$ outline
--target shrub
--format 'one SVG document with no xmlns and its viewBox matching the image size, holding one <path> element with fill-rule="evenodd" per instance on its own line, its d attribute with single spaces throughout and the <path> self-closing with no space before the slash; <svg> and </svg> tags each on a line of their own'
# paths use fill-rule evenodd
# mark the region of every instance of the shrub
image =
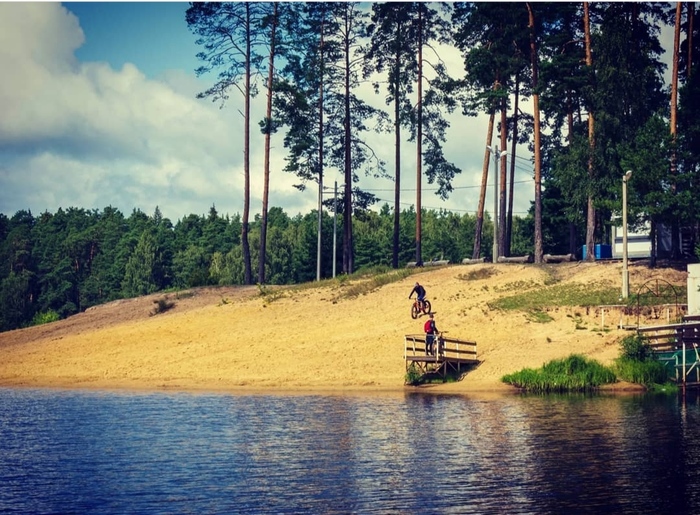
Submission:
<svg viewBox="0 0 700 515">
<path fill-rule="evenodd" d="M 601 385 L 616 382 L 616 377 L 613 371 L 594 360 L 590 360 L 580 355 L 572 355 L 564 359 L 551 361 L 538 370 L 526 369 L 503 377 L 501 381 L 534 392 L 553 392 L 584 391 L 596 388 Z"/>
<path fill-rule="evenodd" d="M 405 376 L 405 384 L 416 385 L 420 382 L 422 375 L 418 366 L 413 362 L 408 369 Z"/>
<path fill-rule="evenodd" d="M 161 298 L 153 301 L 155 305 L 153 309 L 150 314 L 152 316 L 158 314 L 163 313 L 174 307 L 175 303 L 167 298 Z"/>
<path fill-rule="evenodd" d="M 644 340 L 644 339 L 637 335 L 631 335 L 622 339 L 621 343 L 622 351 L 622 358 L 639 361 L 644 361 L 652 357 L 653 354 L 651 348 Z"/>
<path fill-rule="evenodd" d="M 48 311 L 40 313 L 36 313 L 32 319 L 30 325 L 34 326 L 36 325 L 40 325 L 57 321 L 61 318 L 56 311 L 52 310 L 48 310 Z"/>
<path fill-rule="evenodd" d="M 620 357 L 615 360 L 615 370 L 619 378 L 625 381 L 642 384 L 648 387 L 655 384 L 661 384 L 669 382 L 668 371 L 664 364 L 654 359 L 653 351 L 643 338 L 637 335 L 631 335 L 622 339 L 621 343 L 622 353 Z"/>
</svg>

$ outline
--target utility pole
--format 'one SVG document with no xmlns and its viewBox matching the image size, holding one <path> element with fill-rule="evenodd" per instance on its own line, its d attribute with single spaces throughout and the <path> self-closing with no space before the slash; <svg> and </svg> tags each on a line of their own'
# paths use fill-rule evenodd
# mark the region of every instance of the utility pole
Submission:
<svg viewBox="0 0 700 515">
<path fill-rule="evenodd" d="M 506 150 L 500 151 L 499 150 L 496 144 L 495 149 L 488 145 L 486 146 L 487 150 L 493 155 L 494 161 L 494 199 L 493 222 L 494 232 L 493 239 L 492 262 L 496 263 L 499 256 L 498 239 L 498 218 L 499 214 L 498 207 L 498 198 L 499 194 L 498 189 L 498 167 L 500 158 L 505 157 L 506 155 Z"/>
<path fill-rule="evenodd" d="M 624 174 L 622 181 L 622 214 L 623 236 L 623 260 L 622 283 L 622 298 L 626 300 L 629 296 L 629 281 L 628 258 L 628 240 L 627 217 L 627 183 L 632 173 L 631 169 Z"/>
</svg>

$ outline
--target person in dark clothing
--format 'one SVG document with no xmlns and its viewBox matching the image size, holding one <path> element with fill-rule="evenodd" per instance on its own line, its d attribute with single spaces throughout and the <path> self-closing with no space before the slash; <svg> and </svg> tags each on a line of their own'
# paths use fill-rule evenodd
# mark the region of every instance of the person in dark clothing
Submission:
<svg viewBox="0 0 700 515">
<path fill-rule="evenodd" d="M 424 299 L 426 295 L 426 291 L 424 287 L 417 282 L 416 282 L 414 287 L 411 292 L 409 296 L 409 299 L 411 299 L 413 294 L 415 293 L 417 295 L 417 299 L 421 308 L 422 308 Z"/>
<path fill-rule="evenodd" d="M 424 326 L 424 330 L 426 334 L 426 355 L 433 355 L 433 349 L 436 336 L 439 334 L 439 330 L 437 328 L 434 320 L 434 316 L 432 313 L 428 316 L 431 317 L 425 322 Z"/>
</svg>

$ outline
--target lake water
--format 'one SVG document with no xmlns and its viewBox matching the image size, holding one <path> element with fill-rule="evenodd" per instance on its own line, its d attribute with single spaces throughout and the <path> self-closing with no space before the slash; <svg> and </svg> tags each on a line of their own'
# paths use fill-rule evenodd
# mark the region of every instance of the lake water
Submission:
<svg viewBox="0 0 700 515">
<path fill-rule="evenodd" d="M 648 395 L 612 396 L 467 396 L 406 393 L 331 395 L 243 395 L 172 393 L 101 392 L 77 390 L 0 389 L 0 512 L 28 514 L 86 514 L 321 513 L 325 514 L 512 513 L 555 514 L 569 513 L 700 514 L 700 404 L 696 395 L 663 397 Z"/>
</svg>

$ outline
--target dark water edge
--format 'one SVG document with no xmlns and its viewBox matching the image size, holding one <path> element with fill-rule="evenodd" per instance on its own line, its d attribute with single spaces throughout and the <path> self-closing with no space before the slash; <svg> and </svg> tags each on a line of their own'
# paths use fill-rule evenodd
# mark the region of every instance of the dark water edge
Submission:
<svg viewBox="0 0 700 515">
<path fill-rule="evenodd" d="M 700 403 L 695 392 L 683 395 L 446 395 L 419 391 L 296 395 L 234 395 L 207 393 L 58 390 L 0 388 L 0 513 L 634 513 L 700 513 L 700 430 Z"/>
</svg>

